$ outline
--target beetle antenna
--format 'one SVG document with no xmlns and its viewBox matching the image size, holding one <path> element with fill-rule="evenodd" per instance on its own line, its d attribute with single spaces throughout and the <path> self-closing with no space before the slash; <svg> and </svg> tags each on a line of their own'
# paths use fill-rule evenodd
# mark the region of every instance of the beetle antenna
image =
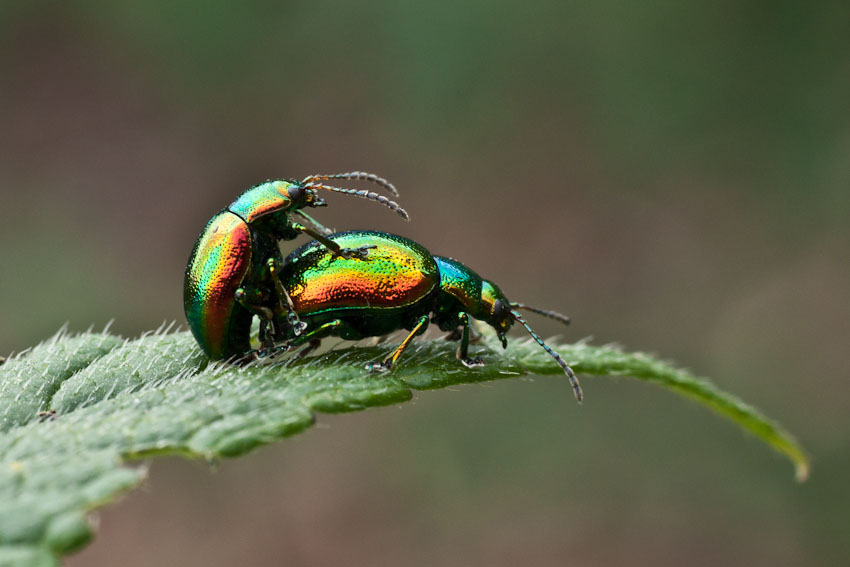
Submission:
<svg viewBox="0 0 850 567">
<path fill-rule="evenodd" d="M 390 200 L 386 197 L 372 191 L 341 188 L 329 186 L 312 182 L 302 185 L 307 188 L 327 190 L 351 195 L 366 199 L 372 200 L 384 205 L 394 211 L 406 220 L 410 220 L 409 214 L 394 201 Z"/>
<path fill-rule="evenodd" d="M 567 365 L 559 355 L 555 352 L 535 333 L 522 316 L 515 311 L 511 311 L 511 315 L 513 319 L 522 325 L 525 329 L 538 344 L 552 356 L 565 372 L 573 389 L 574 394 L 578 402 L 581 403 L 583 399 L 582 389 L 576 376 L 572 369 Z"/>
<path fill-rule="evenodd" d="M 570 317 L 554 311 L 541 309 L 524 304 L 523 303 L 511 302 L 510 307 L 517 309 L 523 309 L 559 321 L 565 325 L 569 325 L 571 321 Z"/>
<path fill-rule="evenodd" d="M 308 176 L 302 180 L 302 184 L 311 183 L 315 181 L 322 181 L 334 179 L 340 179 L 363 180 L 374 183 L 386 189 L 396 197 L 400 195 L 392 183 L 374 174 L 360 171 L 331 174 L 316 174 Z"/>
</svg>

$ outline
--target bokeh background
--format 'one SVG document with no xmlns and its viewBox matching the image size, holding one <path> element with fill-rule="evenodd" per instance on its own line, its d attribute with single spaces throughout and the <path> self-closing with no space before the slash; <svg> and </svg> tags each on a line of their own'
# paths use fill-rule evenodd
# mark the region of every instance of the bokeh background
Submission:
<svg viewBox="0 0 850 567">
<path fill-rule="evenodd" d="M 511 298 L 571 313 L 574 323 L 567 331 L 541 319 L 534 323 L 545 334 L 612 342 L 671 358 L 758 406 L 797 435 L 815 459 L 812 479 L 798 486 L 789 463 L 698 406 L 632 380 L 584 379 L 587 403 L 577 408 L 565 379 L 516 380 L 417 394 L 413 403 L 356 414 L 320 417 L 317 428 L 217 467 L 175 458 L 154 461 L 148 485 L 102 512 L 98 539 L 66 564 L 83 565 L 566 565 L 839 565 L 850 560 L 850 423 L 847 351 L 850 344 L 850 9 L 845 2 L 497 2 L 268 1 L 228 2 L 10 0 L 0 5 L 0 352 L 18 351 L 51 335 L 67 320 L 72 331 L 106 325 L 129 337 L 182 317 L 181 292 L 184 263 L 204 222 L 246 187 L 269 178 L 361 169 L 384 175 L 399 187 L 411 224 L 367 202 L 331 195 L 319 219 L 337 228 L 376 228 L 408 235 L 437 253 L 455 256 L 499 283 Z"/>
</svg>

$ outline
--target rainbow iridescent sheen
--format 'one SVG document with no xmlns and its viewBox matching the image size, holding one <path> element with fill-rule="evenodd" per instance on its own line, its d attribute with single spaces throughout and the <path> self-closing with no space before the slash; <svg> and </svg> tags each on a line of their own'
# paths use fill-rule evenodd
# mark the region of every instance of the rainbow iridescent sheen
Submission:
<svg viewBox="0 0 850 567">
<path fill-rule="evenodd" d="M 327 236 L 338 246 L 349 251 L 369 249 L 366 256 L 336 256 L 327 248 L 314 241 L 300 248 L 288 257 L 281 271 L 281 283 L 292 300 L 296 312 L 306 327 L 306 332 L 296 335 L 287 320 L 279 314 L 275 322 L 275 340 L 287 344 L 281 348 L 290 349 L 304 344 L 306 352 L 315 348 L 323 337 L 336 336 L 350 341 L 372 336 L 382 336 L 404 328 L 410 332 L 397 348 L 380 362 L 369 363 L 369 369 L 385 371 L 396 365 L 402 353 L 414 337 L 422 333 L 433 323 L 459 340 L 457 356 L 463 365 L 473 368 L 484 364 L 480 358 L 469 356 L 470 318 L 479 319 L 493 326 L 503 344 L 507 345 L 505 334 L 514 321 L 510 303 L 498 287 L 459 262 L 449 258 L 433 256 L 422 246 L 406 238 L 378 231 L 351 231 Z"/>
<path fill-rule="evenodd" d="M 306 207 L 318 207 L 326 205 L 312 188 L 290 180 L 275 180 L 262 183 L 246 190 L 208 223 L 195 245 L 187 264 L 184 286 L 184 308 L 190 328 L 202 349 L 213 359 L 219 359 L 252 355 L 249 337 L 251 321 L 254 316 L 261 318 L 260 339 L 264 349 L 270 348 L 276 338 L 289 330 L 300 330 L 296 315 L 280 285 L 277 274 L 284 262 L 277 243 L 282 240 L 292 240 L 304 232 L 331 246 L 338 254 L 347 255 L 321 237 L 324 228 L 301 211 Z M 405 211 L 394 202 L 374 192 L 314 185 L 319 188 L 370 199 L 386 206 L 407 218 Z M 359 171 L 315 177 L 309 179 L 362 179 L 392 189 L 390 184 L 377 176 Z M 399 276 L 399 290 L 403 292 L 406 286 L 417 287 L 409 281 L 410 274 Z M 301 212 L 309 226 L 301 225 L 290 215 Z M 338 269 L 326 275 L 345 278 Z M 276 317 L 284 317 L 281 325 L 272 324 Z M 328 285 L 326 277 L 322 279 L 320 287 Z M 353 271 L 345 267 L 341 272 Z"/>
<path fill-rule="evenodd" d="M 187 265 L 184 289 L 184 306 L 189 326 L 197 341 L 211 358 L 218 359 L 237 354 L 240 349 L 247 349 L 247 333 L 243 344 L 235 345 L 231 343 L 239 334 L 234 332 L 234 326 L 245 326 L 243 321 L 234 319 L 235 293 L 251 269 L 252 241 L 250 229 L 240 217 L 230 211 L 222 211 L 209 221 L 198 240 Z"/>
<path fill-rule="evenodd" d="M 507 306 L 511 304 L 497 285 L 490 281 L 482 278 L 476 273 L 462 263 L 450 258 L 434 256 L 441 274 L 441 290 L 444 294 L 452 297 L 459 302 L 470 316 L 486 321 L 499 331 L 506 332 L 511 326 L 514 321 L 507 316 L 507 312 L 496 314 L 496 301 L 501 301 L 503 305 Z"/>
<path fill-rule="evenodd" d="M 242 218 L 245 222 L 250 223 L 268 214 L 289 209 L 291 201 L 287 196 L 289 187 L 294 186 L 290 182 L 279 180 L 259 184 L 245 191 L 235 201 L 229 205 L 228 209 Z"/>
<path fill-rule="evenodd" d="M 478 314 L 480 310 L 482 280 L 479 275 L 463 264 L 451 258 L 434 256 L 441 275 L 441 290 L 455 297 L 466 309 L 470 313 Z"/>
<path fill-rule="evenodd" d="M 293 252 L 287 259 L 281 278 L 293 302 L 296 312 L 303 317 L 322 313 L 356 309 L 382 311 L 374 317 L 383 317 L 390 310 L 402 310 L 426 297 L 439 286 L 440 279 L 436 264 L 428 251 L 420 245 L 403 237 L 374 231 L 353 231 L 334 235 L 330 238 L 343 248 L 358 248 L 365 245 L 372 246 L 365 259 L 334 256 L 327 248 L 314 241 Z"/>
<path fill-rule="evenodd" d="M 509 305 L 510 303 L 497 285 L 488 280 L 482 280 L 482 285 L 480 295 L 481 307 L 481 311 L 486 314 L 492 315 L 494 311 L 495 302 L 500 299 L 505 305 Z"/>
</svg>

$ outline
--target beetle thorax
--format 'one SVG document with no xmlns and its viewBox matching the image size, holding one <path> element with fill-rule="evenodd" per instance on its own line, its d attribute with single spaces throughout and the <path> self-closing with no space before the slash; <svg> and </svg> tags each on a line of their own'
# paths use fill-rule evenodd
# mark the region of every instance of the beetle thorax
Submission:
<svg viewBox="0 0 850 567">
<path fill-rule="evenodd" d="M 249 224 L 266 217 L 291 210 L 293 206 L 293 202 L 289 195 L 289 188 L 294 185 L 290 182 L 278 180 L 279 181 L 269 181 L 250 188 L 244 192 L 232 203 L 228 206 L 228 210 L 236 214 Z"/>
<path fill-rule="evenodd" d="M 449 317 L 462 310 L 477 318 L 480 312 L 481 289 L 482 283 L 480 276 L 465 265 L 453 259 L 438 256 L 434 256 L 440 272 L 440 287 L 441 291 L 440 311 Z"/>
</svg>

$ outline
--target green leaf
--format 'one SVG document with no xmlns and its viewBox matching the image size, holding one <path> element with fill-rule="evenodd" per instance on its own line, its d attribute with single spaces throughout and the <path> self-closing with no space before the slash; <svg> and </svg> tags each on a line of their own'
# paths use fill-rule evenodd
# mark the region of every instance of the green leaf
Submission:
<svg viewBox="0 0 850 567">
<path fill-rule="evenodd" d="M 441 340 L 416 342 L 404 355 L 403 363 L 390 374 L 367 374 L 364 365 L 385 355 L 389 347 L 352 347 L 301 360 L 272 361 L 245 367 L 208 363 L 189 333 L 159 331 L 129 342 L 108 334 L 60 335 L 0 365 L 0 564 L 53 565 L 61 555 L 88 543 L 92 533 L 85 514 L 137 485 L 145 475 L 144 467 L 126 466 L 126 462 L 162 454 L 178 454 L 209 459 L 237 456 L 255 447 L 301 431 L 314 423 L 314 412 L 347 412 L 406 401 L 412 397 L 411 389 L 431 389 L 527 374 L 563 374 L 553 359 L 533 342 L 515 341 L 504 351 L 489 334 L 480 345 L 489 364 L 474 371 L 460 366 L 454 356 L 455 345 Z M 807 478 L 809 464 L 804 451 L 788 433 L 747 404 L 707 382 L 644 353 L 627 353 L 615 347 L 579 343 L 555 347 L 580 375 L 631 376 L 660 385 L 706 405 L 784 454 L 795 464 L 798 480 Z M 38 413 L 55 409 L 55 416 Z"/>
</svg>

